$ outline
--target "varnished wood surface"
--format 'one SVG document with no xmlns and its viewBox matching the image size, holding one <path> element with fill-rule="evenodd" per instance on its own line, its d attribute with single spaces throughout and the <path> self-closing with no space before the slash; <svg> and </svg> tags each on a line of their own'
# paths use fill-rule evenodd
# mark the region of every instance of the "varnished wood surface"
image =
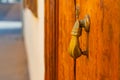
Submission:
<svg viewBox="0 0 120 80">
<path fill-rule="evenodd" d="M 89 40 L 89 57 L 81 56 L 77 61 L 77 80 L 120 80 L 119 75 L 119 64 L 120 58 L 119 60 L 120 50 L 120 1 L 118 0 L 115 1 L 111 0 L 86 0 L 88 1 L 82 0 L 77 0 L 77 5 L 80 6 L 80 18 L 82 18 L 87 14 L 91 15 L 90 16 L 91 23 L 90 27 Z M 86 41 L 85 36 L 85 34 L 82 35 L 81 43 L 83 49 L 85 47 L 84 42 Z"/>
<path fill-rule="evenodd" d="M 76 0 L 76 4 L 80 7 L 80 15 L 79 19 L 83 19 L 87 13 L 90 17 L 91 23 L 90 28 L 89 39 L 89 53 L 88 57 L 87 57 L 83 55 L 77 59 L 76 78 L 78 80 L 120 80 L 120 58 L 119 60 L 120 54 L 120 2 L 119 0 L 113 1 L 115 0 Z M 57 3 L 54 4 L 55 0 L 46 0 L 45 4 L 46 6 L 45 10 L 46 12 L 45 16 L 46 22 L 45 20 L 46 27 L 45 34 L 46 40 L 45 44 L 46 44 L 45 50 L 46 52 L 45 56 L 46 60 L 46 80 L 73 80 L 74 78 L 74 72 L 73 67 L 74 69 L 73 63 L 74 65 L 73 59 L 69 56 L 68 49 L 69 41 L 70 43 L 71 34 L 70 34 L 74 24 L 75 20 L 75 5 L 74 0 L 57 0 Z M 83 30 L 82 36 L 80 38 L 80 46 L 84 51 L 86 48 L 86 40 L 87 40 L 85 31 Z M 56 14 L 56 10 L 58 10 L 57 12 Z"/>
<path fill-rule="evenodd" d="M 74 64 L 73 60 L 70 56 L 68 52 L 68 46 L 70 41 L 71 35 L 71 31 L 75 21 L 75 11 L 74 0 L 68 0 L 70 1 L 64 0 L 59 0 L 59 6 L 60 4 L 59 9 L 59 26 L 58 24 L 59 30 L 59 38 L 58 43 L 59 41 L 58 46 L 58 80 L 73 80 L 74 78 Z"/>
<path fill-rule="evenodd" d="M 57 54 L 56 50 L 57 52 L 57 46 L 56 48 L 57 43 L 55 42 L 57 42 L 56 38 L 57 40 L 56 35 L 56 31 L 57 33 L 56 28 L 56 23 L 57 25 L 56 18 L 56 9 L 55 7 L 56 3 L 55 5 L 56 1 L 54 0 L 46 0 L 45 3 L 45 80 L 56 80 L 57 76 L 56 72 L 57 70 L 57 66 L 56 68 L 57 64 L 56 61 L 57 63 L 57 58 L 56 54 L 57 56 L 56 52 Z"/>
</svg>

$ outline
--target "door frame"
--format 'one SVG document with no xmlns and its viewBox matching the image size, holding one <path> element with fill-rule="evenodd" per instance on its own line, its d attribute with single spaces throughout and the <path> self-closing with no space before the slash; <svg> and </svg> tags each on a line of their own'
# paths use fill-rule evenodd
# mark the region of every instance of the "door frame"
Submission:
<svg viewBox="0 0 120 80">
<path fill-rule="evenodd" d="M 59 18 L 58 19 L 59 13 L 59 0 L 45 0 L 45 80 L 57 80 L 57 64 L 58 60 L 56 59 L 58 59 L 57 54 L 58 50 L 57 46 L 58 48 L 58 39 L 59 41 L 58 37 L 59 39 L 58 32 L 59 34 L 58 30 Z"/>
</svg>

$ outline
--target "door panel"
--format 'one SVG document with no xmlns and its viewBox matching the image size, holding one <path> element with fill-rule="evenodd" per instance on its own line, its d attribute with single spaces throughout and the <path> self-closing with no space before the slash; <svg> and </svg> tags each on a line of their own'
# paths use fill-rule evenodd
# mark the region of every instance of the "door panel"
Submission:
<svg viewBox="0 0 120 80">
<path fill-rule="evenodd" d="M 77 69 L 76 67 L 77 74 L 76 72 L 77 80 L 120 80 L 118 79 L 119 63 L 119 59 L 118 59 L 120 51 L 120 7 L 120 1 L 116 1 L 110 0 L 112 1 L 104 0 L 77 0 L 77 6 L 81 7 L 80 8 L 80 19 L 85 18 L 83 17 L 87 14 L 89 14 L 91 22 L 90 28 L 89 39 L 89 55 L 88 57 L 84 56 L 81 56 L 81 57 L 77 59 L 77 65 L 76 63 Z M 68 2 L 67 0 L 60 0 L 59 5 L 59 48 L 58 57 L 59 57 L 58 61 L 59 69 L 58 67 L 59 73 L 58 71 L 59 76 L 58 79 L 60 80 L 73 80 L 73 63 L 74 63 L 72 59 L 68 54 L 67 50 L 71 35 L 70 35 L 75 19 L 74 17 L 75 13 L 75 9 L 74 1 L 72 0 Z M 84 30 L 83 31 L 82 35 L 80 38 L 80 47 L 84 50 L 86 47 L 86 34 Z M 64 78 L 62 79 L 61 79 L 61 75 Z M 71 77 L 72 75 L 72 79 Z"/>
<path fill-rule="evenodd" d="M 120 53 L 120 0 L 115 0 L 117 1 L 112 0 L 62 0 L 46 0 L 46 4 L 48 2 L 46 9 L 47 20 L 46 18 L 46 50 L 46 66 L 47 64 L 46 68 L 46 80 L 74 80 L 74 62 L 73 58 L 71 58 L 68 52 L 68 48 L 71 37 L 71 33 L 73 26 L 75 22 L 75 1 L 76 1 L 77 6 L 81 7 L 80 8 L 80 12 L 79 19 L 82 20 L 87 13 L 90 17 L 90 30 L 88 37 L 89 36 L 87 39 L 87 34 L 83 28 L 82 32 L 82 36 L 79 39 L 80 44 L 80 48 L 82 48 L 82 50 L 85 50 L 87 45 L 86 41 L 88 40 L 89 48 L 88 56 L 83 55 L 78 58 L 76 62 L 76 80 L 120 80 L 120 59 L 119 61 Z M 48 51 L 48 49 L 51 50 L 53 49 L 53 51 Z M 50 3 L 54 1 L 54 4 Z M 53 7 L 48 7 L 51 6 Z"/>
<path fill-rule="evenodd" d="M 113 1 L 115 0 L 77 0 L 78 7 L 79 5 L 80 7 L 80 18 L 84 17 L 86 13 L 87 14 L 91 15 L 90 16 L 91 23 L 90 27 L 89 40 L 89 57 L 84 60 L 81 59 L 83 59 L 82 55 L 77 61 L 77 80 L 114 80 L 119 80 L 119 62 L 120 44 L 120 2 L 119 0 Z M 81 42 L 82 47 L 84 47 L 85 35 L 83 34 Z M 83 63 L 83 61 L 85 65 L 84 65 L 82 69 L 81 66 Z M 82 75 L 83 74 L 85 75 Z"/>
<path fill-rule="evenodd" d="M 71 30 L 73 26 L 75 19 L 75 13 L 74 13 L 75 11 L 74 0 L 68 0 L 70 1 L 66 0 L 59 0 L 59 6 L 60 4 L 59 9 L 59 26 L 58 24 L 59 28 L 59 38 L 58 42 L 59 40 L 58 46 L 59 44 L 58 49 L 58 80 L 73 80 L 74 78 L 74 72 L 73 59 L 69 56 L 68 51 L 68 47 L 71 35 L 70 32 L 71 34 Z"/>
</svg>

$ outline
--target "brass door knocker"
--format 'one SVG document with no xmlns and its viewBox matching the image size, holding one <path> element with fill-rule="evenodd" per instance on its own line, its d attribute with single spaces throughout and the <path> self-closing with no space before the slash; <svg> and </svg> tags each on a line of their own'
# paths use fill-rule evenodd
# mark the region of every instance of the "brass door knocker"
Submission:
<svg viewBox="0 0 120 80">
<path fill-rule="evenodd" d="M 69 53 L 70 53 L 71 57 L 73 57 L 74 59 L 76 59 L 81 56 L 82 54 L 84 54 L 84 52 L 87 52 L 87 50 L 85 51 L 84 52 L 81 49 L 79 45 L 81 44 L 79 43 L 79 38 L 82 35 L 82 28 L 84 28 L 86 32 L 89 33 L 89 28 L 90 28 L 90 19 L 88 15 L 85 16 L 85 18 L 83 20 L 79 20 L 77 19 L 74 25 L 71 34 L 73 36 L 71 37 L 71 41 L 70 40 L 69 49 L 68 50 L 69 50 Z M 85 54 L 86 54 L 86 53 Z"/>
<path fill-rule="evenodd" d="M 84 30 L 81 28 L 84 28 L 87 33 L 89 33 L 90 27 L 90 19 L 88 15 L 86 15 L 84 19 L 80 20 L 79 19 L 79 15 L 80 11 L 79 13 L 79 8 L 77 5 L 75 11 L 76 9 L 76 13 L 75 17 L 76 15 L 76 20 L 71 33 L 72 36 L 70 42 L 68 50 L 71 57 L 73 58 L 74 62 L 74 80 L 76 80 L 76 59 L 82 55 L 86 55 L 88 58 L 88 46 L 89 42 L 88 44 L 89 40 L 89 35 L 87 35 L 87 41 L 86 39 L 87 43 L 86 49 L 84 52 L 80 47 L 79 38 L 82 34 L 82 30 Z M 74 0 L 75 2 L 76 4 L 76 0 Z"/>
</svg>

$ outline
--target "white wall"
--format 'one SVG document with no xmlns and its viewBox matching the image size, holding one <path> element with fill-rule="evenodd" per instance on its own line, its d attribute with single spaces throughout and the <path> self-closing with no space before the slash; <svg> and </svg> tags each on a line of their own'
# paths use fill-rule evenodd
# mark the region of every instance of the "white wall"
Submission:
<svg viewBox="0 0 120 80">
<path fill-rule="evenodd" d="M 38 19 L 35 17 L 34 16 L 30 10 L 26 8 L 24 11 L 24 33 L 26 48 L 27 49 L 28 63 L 30 76 L 30 80 L 44 80 L 44 67 L 45 69 L 44 64 L 44 0 L 38 0 L 38 11 L 39 17 Z"/>
</svg>

